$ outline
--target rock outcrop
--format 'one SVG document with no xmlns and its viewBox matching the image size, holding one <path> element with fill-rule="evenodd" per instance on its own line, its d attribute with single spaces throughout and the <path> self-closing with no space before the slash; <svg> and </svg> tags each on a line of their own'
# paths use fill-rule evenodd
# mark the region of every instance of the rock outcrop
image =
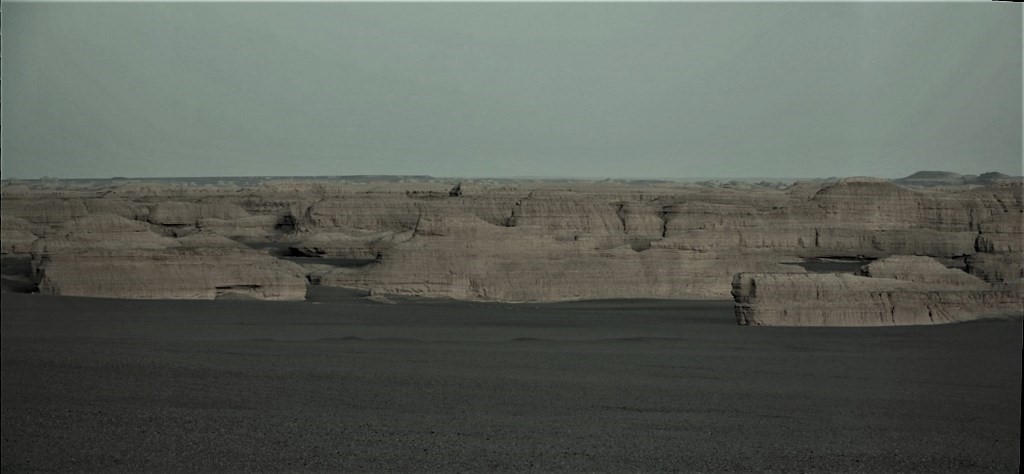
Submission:
<svg viewBox="0 0 1024 474">
<path fill-rule="evenodd" d="M 40 292 L 47 294 L 139 299 L 211 299 L 223 297 L 242 297 L 272 300 L 304 300 L 306 285 L 305 273 L 297 264 L 277 259 L 221 236 L 200 233 L 177 239 L 160 235 L 151 231 L 149 225 L 112 214 L 98 214 L 69 220 L 55 233 L 34 243 L 32 253 Z"/>
<path fill-rule="evenodd" d="M 1022 315 L 1022 285 L 1000 284 L 992 285 L 959 270 L 947 268 L 929 257 L 906 257 L 898 256 L 874 262 L 862 268 L 863 276 L 846 274 L 808 274 L 740 273 L 734 276 L 732 286 L 737 322 L 742 325 L 791 326 L 875 326 L 949 323 L 991 317 Z"/>
<path fill-rule="evenodd" d="M 961 270 L 946 267 L 941 263 L 930 257 L 914 256 L 893 256 L 872 262 L 862 267 L 860 275 L 878 279 L 889 279 L 941 286 L 949 286 L 959 288 L 982 288 L 986 286 L 984 281 Z"/>
<path fill-rule="evenodd" d="M 801 272 L 799 267 L 785 264 L 812 258 L 882 258 L 898 255 L 927 256 L 966 263 L 969 273 L 989 283 L 1012 283 L 1021 277 L 1021 213 L 1024 208 L 1021 181 L 993 177 L 983 185 L 906 188 L 881 179 L 857 178 L 795 183 L 785 188 L 775 183 L 713 182 L 706 183 L 468 180 L 458 183 L 427 178 L 357 178 L 330 180 L 262 180 L 218 184 L 160 183 L 136 180 L 86 184 L 41 183 L 3 186 L 3 253 L 26 256 L 35 246 L 46 250 L 53 272 L 59 259 L 69 266 L 74 259 L 121 258 L 142 263 L 145 258 L 226 259 L 252 260 L 255 269 L 270 265 L 271 255 L 225 244 L 215 235 L 258 246 L 272 246 L 279 255 L 322 257 L 313 265 L 348 259 L 371 263 L 354 268 L 317 269 L 314 279 L 325 284 L 392 293 L 485 300 L 530 301 L 612 297 L 729 298 L 734 273 Z M 199 286 L 238 291 L 245 285 L 278 285 L 269 276 L 255 283 L 211 282 Z M 55 273 L 63 279 L 46 291 L 74 288 L 75 272 Z"/>
<path fill-rule="evenodd" d="M 608 240 L 597 237 L 559 240 L 535 229 L 499 227 L 477 220 L 475 224 L 460 223 L 456 226 L 446 226 L 435 220 L 430 230 L 396 246 L 373 263 L 356 269 L 339 268 L 323 276 L 321 283 L 325 285 L 368 289 L 378 293 L 449 297 L 459 299 L 513 301 L 550 301 L 603 298 L 717 298 L 728 291 L 729 275 L 738 271 L 804 271 L 798 267 L 783 265 L 771 259 L 738 257 L 705 252 L 656 249 L 638 251 L 625 244 L 607 247 Z"/>
<path fill-rule="evenodd" d="M 1008 206 L 1004 213 L 998 214 L 986 222 L 979 224 L 979 234 L 976 241 L 976 253 L 966 258 L 967 271 L 976 276 L 990 282 L 1020 283 L 1024 281 L 1024 214 L 1018 209 Z"/>
<path fill-rule="evenodd" d="M 990 283 L 1015 283 L 1020 284 L 1024 279 L 1024 253 L 1016 252 L 995 254 L 979 253 L 966 258 L 967 271 L 971 274 Z"/>
<path fill-rule="evenodd" d="M 28 254 L 34 241 L 38 239 L 37 232 L 41 232 L 40 228 L 46 228 L 31 223 L 24 219 L 17 217 L 4 215 L 0 217 L 0 254 L 23 255 Z"/>
</svg>

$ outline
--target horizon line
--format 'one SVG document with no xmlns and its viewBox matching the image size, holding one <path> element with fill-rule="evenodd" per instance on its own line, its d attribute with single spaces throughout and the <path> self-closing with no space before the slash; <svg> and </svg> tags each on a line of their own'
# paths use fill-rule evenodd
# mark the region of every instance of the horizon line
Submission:
<svg viewBox="0 0 1024 474">
<path fill-rule="evenodd" d="M 770 180 L 783 181 L 806 180 L 825 180 L 839 178 L 854 178 L 859 177 L 889 179 L 904 179 L 919 173 L 947 173 L 952 177 L 976 177 L 990 173 L 999 173 L 1011 178 L 1024 177 L 1024 175 L 1009 175 L 996 171 L 988 171 L 976 174 L 967 174 L 938 170 L 920 170 L 905 176 L 891 177 L 859 174 L 823 176 L 711 176 L 665 177 L 639 176 L 617 177 L 608 176 L 588 177 L 530 175 L 505 176 L 438 176 L 422 174 L 384 174 L 366 173 L 342 175 L 215 175 L 193 176 L 121 176 L 99 177 L 58 177 L 42 176 L 37 178 L 3 177 L 0 181 L 54 181 L 117 180 L 176 180 L 199 179 L 330 179 L 357 178 L 404 178 L 446 180 L 533 180 L 537 181 L 554 180 L 589 181 L 658 181 L 673 182 L 707 180 Z"/>
</svg>

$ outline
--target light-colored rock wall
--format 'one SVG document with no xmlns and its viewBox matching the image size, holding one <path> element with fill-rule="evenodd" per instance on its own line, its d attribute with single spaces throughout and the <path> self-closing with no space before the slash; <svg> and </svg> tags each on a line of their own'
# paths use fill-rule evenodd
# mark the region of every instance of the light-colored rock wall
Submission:
<svg viewBox="0 0 1024 474">
<path fill-rule="evenodd" d="M 930 285 L 949 286 L 967 288 L 982 288 L 986 286 L 985 281 L 961 270 L 946 267 L 941 263 L 930 257 L 918 256 L 893 256 L 872 262 L 864 266 L 861 271 L 861 275 L 873 278 L 892 279 L 920 283 Z"/>
<path fill-rule="evenodd" d="M 737 322 L 742 325 L 789 326 L 876 326 L 934 324 L 967 321 L 987 317 L 1022 316 L 1023 285 L 1001 284 L 991 285 L 959 270 L 945 268 L 939 263 L 927 257 L 891 257 L 865 266 L 863 275 L 831 274 L 738 273 L 733 277 L 732 286 Z"/>
<path fill-rule="evenodd" d="M 297 265 L 251 249 L 225 237 L 201 232 L 179 239 L 163 236 L 151 231 L 148 224 L 112 214 L 95 214 L 67 221 L 48 236 L 33 242 L 32 256 L 40 292 L 48 294 L 138 299 L 212 299 L 220 297 L 244 297 L 273 300 L 300 300 L 305 298 L 306 284 L 305 271 Z"/>
<path fill-rule="evenodd" d="M 990 283 L 1019 283 L 1024 282 L 1024 253 L 1019 252 L 994 254 L 979 253 L 966 258 L 967 272 Z"/>
<path fill-rule="evenodd" d="M 258 256 L 246 251 L 231 251 L 157 254 L 151 252 L 82 254 L 73 256 L 55 256 L 44 260 L 41 267 L 39 287 L 41 293 L 62 295 L 136 299 L 212 299 L 224 297 L 238 297 L 271 300 L 301 300 L 305 298 L 306 288 L 305 272 L 295 264 L 265 256 Z"/>
<path fill-rule="evenodd" d="M 79 244 L 79 240 L 106 241 L 110 248 L 125 244 L 156 252 L 173 246 L 152 236 L 120 233 L 115 238 L 95 229 L 76 229 L 63 224 L 87 216 L 117 216 L 140 225 L 131 230 L 173 240 L 188 236 L 216 234 L 240 241 L 271 243 L 306 255 L 380 260 L 364 267 L 322 273 L 325 284 L 371 288 L 386 292 L 514 301 L 615 297 L 727 298 L 735 272 L 793 271 L 794 267 L 779 264 L 808 257 L 967 256 L 969 272 L 989 282 L 1018 280 L 1024 268 L 1020 263 L 1022 199 L 1020 182 L 960 189 L 907 189 L 879 179 L 850 178 L 828 183 L 801 182 L 784 189 L 740 183 L 647 185 L 591 182 L 462 183 L 460 196 L 450 196 L 451 182 L 357 183 L 268 180 L 255 185 L 163 185 L 141 182 L 118 183 L 105 188 L 83 186 L 3 187 L 3 253 L 26 254 L 40 236 L 55 255 Z"/>
<path fill-rule="evenodd" d="M 602 298 L 719 298 L 729 292 L 729 276 L 737 271 L 804 271 L 799 267 L 783 265 L 769 259 L 744 258 L 702 252 L 653 249 L 638 252 L 627 245 L 603 249 L 601 240 L 559 241 L 524 228 L 494 229 L 491 235 L 484 236 L 481 230 L 473 240 L 457 236 L 417 236 L 395 247 L 375 263 L 356 269 L 338 269 L 324 276 L 321 281 L 323 285 L 362 288 L 377 292 L 477 300 L 520 301 L 549 301 Z"/>
<path fill-rule="evenodd" d="M 37 233 L 42 233 L 46 228 L 46 226 L 37 225 L 19 217 L 8 215 L 2 215 L 0 218 L 0 254 L 22 255 L 26 255 L 30 252 L 32 244 L 38 237 Z"/>
</svg>

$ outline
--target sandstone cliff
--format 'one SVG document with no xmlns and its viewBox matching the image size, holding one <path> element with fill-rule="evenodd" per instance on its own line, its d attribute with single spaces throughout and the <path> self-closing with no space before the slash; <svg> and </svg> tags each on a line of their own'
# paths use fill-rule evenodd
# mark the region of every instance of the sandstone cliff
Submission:
<svg viewBox="0 0 1024 474">
<path fill-rule="evenodd" d="M 151 231 L 149 225 L 112 214 L 97 214 L 68 221 L 52 234 L 34 243 L 32 253 L 40 292 L 60 295 L 147 299 L 212 299 L 220 297 L 244 297 L 273 300 L 305 299 L 306 273 L 299 266 L 250 249 L 227 238 L 210 234 L 195 234 L 179 239 L 162 236 Z"/>
<path fill-rule="evenodd" d="M 45 228 L 45 226 L 39 226 L 19 217 L 6 215 L 0 216 L 0 254 L 24 255 L 29 253 L 33 242 L 38 238 L 37 233 L 41 233 Z"/>
<path fill-rule="evenodd" d="M 844 274 L 807 274 L 741 273 L 734 276 L 732 286 L 737 322 L 741 325 L 807 326 L 871 326 L 933 324 L 966 321 L 986 317 L 1021 316 L 1024 291 L 1021 285 L 999 284 L 991 285 L 959 270 L 948 269 L 928 257 L 892 257 L 866 265 L 863 276 Z"/>
<path fill-rule="evenodd" d="M 3 253 L 24 256 L 36 245 L 44 245 L 53 260 L 101 259 L 97 252 L 142 252 L 125 257 L 138 262 L 171 254 L 232 258 L 269 266 L 271 256 L 244 248 L 208 247 L 212 240 L 181 244 L 187 238 L 216 234 L 239 242 L 268 244 L 305 256 L 374 261 L 359 268 L 316 269 L 316 278 L 326 284 L 394 293 L 490 300 L 529 301 L 611 297 L 728 298 L 735 272 L 802 272 L 790 262 L 819 257 L 882 258 L 898 254 L 965 260 L 970 273 L 992 284 L 1018 281 L 1024 273 L 1021 249 L 1022 186 L 1018 179 L 985 186 L 908 189 L 880 179 L 849 178 L 826 182 L 803 182 L 784 187 L 744 183 L 590 182 L 576 181 L 462 182 L 457 193 L 451 193 L 455 183 L 438 180 L 409 180 L 402 182 L 264 180 L 254 184 L 194 185 L 127 182 L 99 185 L 6 186 L 2 189 Z M 51 292 L 74 287 L 71 280 L 88 278 L 66 271 L 62 286 L 49 286 Z M 208 287 L 246 285 L 233 281 Z M 87 253 L 74 250 L 88 241 Z"/>
</svg>

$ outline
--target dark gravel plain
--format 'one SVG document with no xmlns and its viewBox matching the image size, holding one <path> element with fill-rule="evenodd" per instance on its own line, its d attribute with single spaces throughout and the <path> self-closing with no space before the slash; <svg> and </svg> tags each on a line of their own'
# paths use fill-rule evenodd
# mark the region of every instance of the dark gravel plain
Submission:
<svg viewBox="0 0 1024 474">
<path fill-rule="evenodd" d="M 822 471 L 1017 472 L 1020 458 L 1022 322 L 1005 320 L 925 327 L 867 328 L 766 328 L 736 326 L 729 301 L 595 301 L 559 304 L 479 304 L 430 300 L 380 304 L 345 292 L 313 287 L 308 302 L 202 301 L 130 301 L 3 293 L 2 307 L 2 472 L 41 470 L 136 471 L 700 471 Z"/>
</svg>

